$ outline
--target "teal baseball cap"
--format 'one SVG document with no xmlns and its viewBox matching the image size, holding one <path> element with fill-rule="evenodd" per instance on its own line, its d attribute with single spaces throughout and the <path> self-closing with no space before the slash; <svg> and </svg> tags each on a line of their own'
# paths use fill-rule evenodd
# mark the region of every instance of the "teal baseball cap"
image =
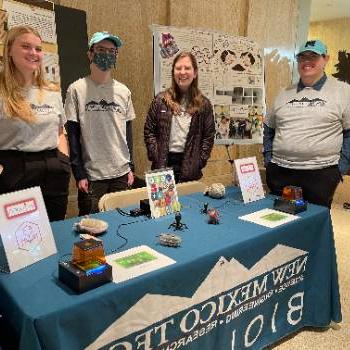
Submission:
<svg viewBox="0 0 350 350">
<path fill-rule="evenodd" d="M 109 40 L 113 42 L 117 48 L 121 47 L 122 45 L 123 44 L 121 39 L 117 36 L 110 33 L 106 31 L 102 31 L 104 32 L 97 32 L 93 34 L 89 42 L 88 46 L 89 50 L 95 44 L 103 40 Z"/>
<path fill-rule="evenodd" d="M 327 48 L 325 44 L 322 41 L 318 40 L 310 40 L 300 47 L 298 52 L 297 55 L 298 56 L 303 53 L 307 51 L 310 51 L 315 53 L 319 55 L 326 55 L 327 53 Z"/>
</svg>

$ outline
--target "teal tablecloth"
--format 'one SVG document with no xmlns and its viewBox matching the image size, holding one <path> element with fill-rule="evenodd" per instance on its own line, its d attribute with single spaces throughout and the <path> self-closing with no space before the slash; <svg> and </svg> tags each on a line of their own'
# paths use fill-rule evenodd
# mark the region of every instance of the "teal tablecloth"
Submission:
<svg viewBox="0 0 350 350">
<path fill-rule="evenodd" d="M 115 211 L 96 214 L 100 218 L 109 222 L 109 230 L 102 238 L 107 253 L 123 244 L 123 239 L 116 234 L 119 224 L 134 221 L 138 222 L 120 226 L 119 233 L 128 239 L 125 249 L 144 244 L 176 260 L 176 264 L 119 284 L 111 283 L 80 295 L 76 294 L 57 280 L 59 258 L 70 253 L 74 242 L 79 240 L 71 226 L 78 218 L 53 223 L 52 227 L 58 250 L 57 254 L 13 274 L 0 274 L 0 313 L 17 333 L 20 340 L 20 349 L 26 350 L 47 349 L 111 349 L 115 350 L 154 349 L 164 350 L 183 349 L 213 350 L 260 349 L 305 326 L 326 326 L 333 320 L 339 323 L 341 315 L 335 249 L 329 209 L 311 204 L 298 220 L 273 229 L 242 221 L 237 217 L 265 208 L 272 208 L 273 201 L 272 197 L 244 205 L 236 188 L 230 188 L 225 199 L 220 200 L 210 199 L 199 193 L 181 198 L 183 205 L 182 218 L 189 228 L 178 233 L 182 238 L 182 245 L 179 249 L 159 246 L 157 235 L 163 232 L 169 232 L 168 227 L 174 220 L 173 215 L 154 220 L 136 219 L 122 216 Z M 204 202 L 209 202 L 209 207 L 216 207 L 220 212 L 220 225 L 208 225 L 206 216 L 200 212 Z"/>
</svg>

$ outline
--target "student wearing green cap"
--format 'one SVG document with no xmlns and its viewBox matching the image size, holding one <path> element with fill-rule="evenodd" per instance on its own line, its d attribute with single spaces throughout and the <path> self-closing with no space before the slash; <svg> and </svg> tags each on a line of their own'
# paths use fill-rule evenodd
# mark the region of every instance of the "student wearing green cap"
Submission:
<svg viewBox="0 0 350 350">
<path fill-rule="evenodd" d="M 107 32 L 96 32 L 90 39 L 87 53 L 90 64 L 90 75 L 76 81 L 69 86 L 66 97 L 65 110 L 68 121 L 67 129 L 71 153 L 71 161 L 73 173 L 78 187 L 78 196 L 79 216 L 98 211 L 98 200 L 106 193 L 126 189 L 133 184 L 134 178 L 132 170 L 132 132 L 131 121 L 135 118 L 135 114 L 129 89 L 123 84 L 112 78 L 112 71 L 115 66 L 119 48 L 123 45 L 119 37 Z"/>
<path fill-rule="evenodd" d="M 331 77 L 327 77 L 324 70 L 329 58 L 326 45 L 319 40 L 310 40 L 301 46 L 296 56 L 300 78 L 298 83 L 284 90 L 276 99 L 272 110 L 266 118 L 264 125 L 264 156 L 267 184 L 273 194 L 281 195 L 284 186 L 290 185 L 299 186 L 303 189 L 304 199 L 312 203 L 326 206 L 330 208 L 336 188 L 343 175 L 349 171 L 350 167 L 350 86 Z"/>
</svg>

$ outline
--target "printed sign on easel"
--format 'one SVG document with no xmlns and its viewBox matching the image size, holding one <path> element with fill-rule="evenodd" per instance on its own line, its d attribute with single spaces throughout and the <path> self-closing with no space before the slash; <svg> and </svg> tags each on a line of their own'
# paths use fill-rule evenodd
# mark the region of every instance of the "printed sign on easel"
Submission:
<svg viewBox="0 0 350 350">
<path fill-rule="evenodd" d="M 265 197 L 261 179 L 257 163 L 256 157 L 251 157 L 247 158 L 237 159 L 234 162 L 237 175 L 243 198 L 244 203 L 249 203 L 261 199 Z"/>
<path fill-rule="evenodd" d="M 28 189 L 4 194 L 0 196 L 0 264 L 1 270 L 11 273 L 30 265 L 47 257 L 57 252 L 56 246 L 46 210 L 40 187 L 34 187 Z"/>
<path fill-rule="evenodd" d="M 180 210 L 179 205 L 178 198 L 175 181 L 174 174 L 172 169 L 165 169 L 163 170 L 158 170 L 146 173 L 145 176 L 146 183 L 150 206 L 151 214 L 152 218 L 158 218 L 165 215 L 171 214 Z"/>
</svg>

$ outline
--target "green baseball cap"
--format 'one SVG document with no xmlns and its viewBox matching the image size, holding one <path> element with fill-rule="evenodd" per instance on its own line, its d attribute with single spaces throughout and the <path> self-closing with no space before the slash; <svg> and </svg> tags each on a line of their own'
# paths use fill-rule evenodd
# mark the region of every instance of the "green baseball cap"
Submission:
<svg viewBox="0 0 350 350">
<path fill-rule="evenodd" d="M 88 46 L 89 50 L 95 44 L 103 40 L 109 40 L 113 42 L 117 48 L 121 47 L 122 45 L 123 44 L 121 39 L 117 36 L 109 33 L 110 32 L 104 31 L 102 32 L 97 32 L 93 34 L 89 42 Z"/>
<path fill-rule="evenodd" d="M 307 51 L 310 51 L 315 53 L 319 55 L 326 55 L 327 53 L 327 48 L 325 44 L 322 41 L 318 40 L 310 40 L 300 47 L 298 52 L 297 55 L 297 56 Z"/>
</svg>

